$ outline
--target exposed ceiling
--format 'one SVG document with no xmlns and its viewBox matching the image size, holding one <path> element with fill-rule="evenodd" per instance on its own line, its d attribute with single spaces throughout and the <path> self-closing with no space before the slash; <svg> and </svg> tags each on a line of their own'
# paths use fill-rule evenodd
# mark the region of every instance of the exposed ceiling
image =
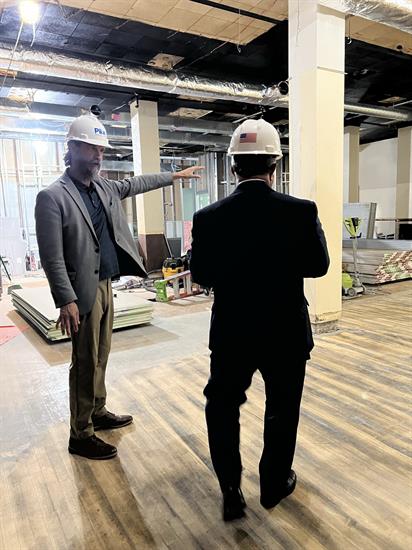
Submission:
<svg viewBox="0 0 412 550">
<path fill-rule="evenodd" d="M 80 10 L 112 16 L 126 21 L 137 21 L 162 28 L 230 42 L 242 45 L 248 43 L 268 30 L 278 21 L 284 20 L 287 16 L 287 0 L 245 0 L 241 2 L 230 0 L 122 0 L 66 0 L 60 3 L 53 0 L 46 0 L 51 3 L 66 4 L 61 9 L 62 18 L 70 18 L 70 11 L 66 7 L 72 7 Z M 0 4 L 9 5 L 14 3 L 10 0 L 0 0 Z M 224 9 L 220 9 L 218 5 L 224 5 Z M 248 14 L 255 15 L 251 18 Z"/>
<path fill-rule="evenodd" d="M 346 32 L 347 36 L 364 42 L 412 55 L 412 35 L 381 23 L 376 23 L 361 17 L 349 16 L 346 20 Z"/>
<path fill-rule="evenodd" d="M 247 44 L 270 29 L 279 22 L 288 18 L 288 0 L 122 0 L 65 0 L 64 4 L 83 10 L 112 16 L 125 20 L 141 22 L 167 29 L 198 35 L 242 45 Z M 372 44 L 393 49 L 401 48 L 404 53 L 412 54 L 412 36 L 392 27 L 356 16 L 347 16 L 347 33 L 354 38 Z M 60 3 L 55 0 L 46 0 L 52 3 Z M 65 11 L 63 6 L 62 11 L 63 16 Z"/>
<path fill-rule="evenodd" d="M 249 43 L 239 47 L 227 39 L 217 40 L 191 32 L 176 32 L 175 27 L 163 28 L 131 19 L 131 9 L 143 1 L 114 0 L 108 1 L 64 0 L 76 7 L 53 3 L 43 3 L 41 18 L 33 33 L 31 26 L 24 25 L 18 44 L 25 47 L 42 48 L 81 56 L 87 55 L 100 61 L 120 62 L 138 66 L 148 65 L 162 54 L 173 56 L 174 71 L 211 78 L 270 85 L 288 78 L 287 20 L 273 25 Z M 412 100 L 412 57 L 401 51 L 378 47 L 355 39 L 362 31 L 383 26 L 373 22 L 362 28 L 352 24 L 359 18 L 350 18 L 350 36 L 346 48 L 346 79 L 345 102 L 367 104 L 383 108 Z M 130 89 L 78 81 L 62 81 L 52 77 L 18 74 L 15 79 L 8 78 L 0 93 L 0 104 L 11 106 L 26 105 L 33 111 L 70 112 L 67 116 L 73 116 L 73 108 L 87 110 L 94 104 L 99 105 L 108 119 L 114 114 L 129 112 L 128 104 L 134 94 Z M 200 120 L 230 122 L 259 111 L 259 107 L 227 101 L 198 101 L 175 95 L 136 90 L 139 96 L 158 100 L 160 116 L 189 114 L 188 109 L 195 109 L 191 116 Z M 395 137 L 398 125 L 379 119 L 357 115 L 346 115 L 345 123 L 362 125 L 362 142 Z M 286 13 L 279 8 L 287 2 L 245 0 L 238 2 L 226 0 L 218 3 L 257 13 L 259 17 L 271 16 L 279 21 Z M 0 42 L 11 48 L 15 43 L 21 23 L 16 5 L 0 9 Z M 283 141 L 287 143 L 287 109 L 278 108 L 264 112 L 265 119 L 280 125 L 284 136 Z M 181 9 L 183 3 L 176 0 L 151 0 L 151 6 L 169 5 L 170 10 Z M 208 9 L 204 16 L 225 11 L 195 1 L 185 0 L 184 4 Z M 127 10 L 121 17 L 88 11 L 93 5 L 100 10 Z M 197 145 L 176 143 L 176 148 L 190 152 L 200 149 Z M 412 112 L 412 103 L 407 103 L 399 108 Z M 261 24 L 261 19 L 241 15 Z M 141 11 L 134 10 L 135 16 L 142 18 Z"/>
<path fill-rule="evenodd" d="M 114 2 L 109 0 L 95 0 L 91 2 L 87 0 L 66 0 L 67 5 L 121 18 L 145 23 L 176 31 L 189 33 L 241 44 L 246 44 L 272 27 L 274 22 L 249 17 L 241 14 L 237 10 L 231 11 L 216 8 L 206 4 L 189 0 L 122 0 Z M 285 19 L 286 14 L 281 15 L 276 4 L 279 4 L 280 11 L 287 12 L 287 0 L 276 2 L 264 0 L 247 0 L 243 2 L 237 2 L 224 0 L 226 5 L 236 8 L 242 8 L 257 14 L 265 12 L 267 18 L 275 17 Z M 217 0 L 214 4 L 221 4 L 222 0 Z"/>
</svg>

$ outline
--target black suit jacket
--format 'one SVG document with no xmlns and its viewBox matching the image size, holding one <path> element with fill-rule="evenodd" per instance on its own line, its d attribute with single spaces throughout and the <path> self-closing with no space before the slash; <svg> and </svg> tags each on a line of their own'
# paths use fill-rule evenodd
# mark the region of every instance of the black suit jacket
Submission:
<svg viewBox="0 0 412 550">
<path fill-rule="evenodd" d="M 193 239 L 190 269 L 194 281 L 205 287 L 213 287 L 214 291 L 209 347 L 212 351 L 219 350 L 240 353 L 255 349 L 260 352 L 293 355 L 308 358 L 313 345 L 312 333 L 302 281 L 306 277 L 320 277 L 326 274 L 329 266 L 329 259 L 325 237 L 318 217 L 316 203 L 275 192 L 262 180 L 250 180 L 240 184 L 230 196 L 195 213 L 192 233 Z"/>
</svg>

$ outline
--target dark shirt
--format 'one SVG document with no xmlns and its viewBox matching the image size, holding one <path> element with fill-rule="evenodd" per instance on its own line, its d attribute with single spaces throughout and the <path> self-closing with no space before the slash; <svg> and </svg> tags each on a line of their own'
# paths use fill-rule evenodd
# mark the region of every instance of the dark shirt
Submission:
<svg viewBox="0 0 412 550">
<path fill-rule="evenodd" d="M 114 241 L 113 234 L 108 221 L 106 212 L 93 182 L 87 187 L 79 181 L 70 176 L 72 180 L 79 192 L 90 216 L 100 247 L 100 259 L 99 280 L 118 277 L 120 272 L 118 258 Z"/>
</svg>

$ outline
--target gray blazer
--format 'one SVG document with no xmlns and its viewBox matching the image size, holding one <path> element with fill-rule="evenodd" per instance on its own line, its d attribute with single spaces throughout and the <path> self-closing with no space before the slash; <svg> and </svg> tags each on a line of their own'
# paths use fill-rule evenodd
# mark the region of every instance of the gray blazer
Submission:
<svg viewBox="0 0 412 550">
<path fill-rule="evenodd" d="M 59 179 L 38 194 L 35 209 L 36 230 L 41 262 L 47 277 L 55 304 L 57 308 L 72 302 L 77 302 L 81 316 L 91 311 L 96 296 L 99 279 L 100 253 L 99 243 L 94 230 L 90 216 L 79 192 L 66 171 Z M 143 277 L 147 275 L 128 226 L 121 202 L 125 198 L 170 185 L 173 181 L 171 172 L 162 174 L 139 176 L 119 181 L 108 180 L 99 176 L 93 180 L 106 212 L 114 237 L 118 252 L 121 275 L 137 275 Z"/>
</svg>

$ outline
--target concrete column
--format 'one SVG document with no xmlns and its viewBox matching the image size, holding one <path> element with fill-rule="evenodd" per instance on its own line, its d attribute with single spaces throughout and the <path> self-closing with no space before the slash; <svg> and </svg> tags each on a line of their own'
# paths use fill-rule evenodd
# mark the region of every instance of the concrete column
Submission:
<svg viewBox="0 0 412 550">
<path fill-rule="evenodd" d="M 217 191 L 217 198 L 218 200 L 222 199 L 226 197 L 226 184 L 221 184 L 225 180 L 224 171 L 224 165 L 225 159 L 223 153 L 216 153 L 216 157 Z"/>
<path fill-rule="evenodd" d="M 344 183 L 343 181 L 344 190 L 343 201 L 346 203 L 350 203 L 359 202 L 359 142 L 360 130 L 358 126 L 346 126 L 344 132 Z"/>
<path fill-rule="evenodd" d="M 134 175 L 139 175 L 160 172 L 160 156 L 159 135 L 157 103 L 149 101 L 140 100 L 137 104 L 133 102 L 130 107 L 134 170 Z M 136 196 L 137 217 L 138 223 L 139 243 L 146 265 L 146 269 L 150 271 L 160 268 L 163 260 L 167 255 L 164 237 L 164 211 L 162 189 L 147 192 Z"/>
<path fill-rule="evenodd" d="M 174 204 L 173 199 L 172 186 L 168 187 L 167 187 L 163 189 L 164 196 L 164 215 L 165 221 L 169 222 L 170 221 L 174 221 Z"/>
<path fill-rule="evenodd" d="M 306 292 L 310 305 L 310 313 L 315 333 L 335 330 L 341 311 L 342 229 L 343 191 L 343 140 L 345 15 L 325 7 L 315 0 L 289 0 L 289 51 L 290 101 L 289 105 L 290 135 L 290 194 L 317 202 L 320 217 L 326 234 L 331 260 L 329 273 L 320 279 L 306 281 Z"/>
<path fill-rule="evenodd" d="M 412 127 L 398 129 L 398 144 L 397 167 L 396 207 L 396 218 L 412 218 Z"/>
<path fill-rule="evenodd" d="M 181 180 L 178 180 L 174 182 L 173 187 L 173 196 L 175 211 L 175 220 L 181 222 L 183 219 L 182 196 L 182 184 Z"/>
</svg>

